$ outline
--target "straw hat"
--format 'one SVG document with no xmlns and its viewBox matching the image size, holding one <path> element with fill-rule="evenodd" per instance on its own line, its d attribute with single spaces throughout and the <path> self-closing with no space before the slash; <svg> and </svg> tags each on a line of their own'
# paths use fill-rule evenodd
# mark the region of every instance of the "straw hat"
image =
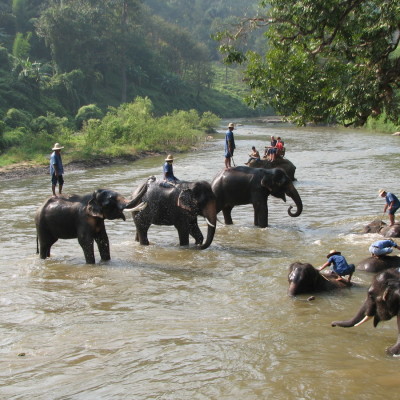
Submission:
<svg viewBox="0 0 400 400">
<path fill-rule="evenodd" d="M 379 198 L 381 196 L 382 196 L 383 193 L 387 193 L 386 192 L 384 189 L 380 189 L 378 193 Z"/>
<path fill-rule="evenodd" d="M 330 250 L 330 251 L 327 256 L 327 258 L 331 257 L 332 255 L 339 254 L 340 256 L 341 252 L 334 250 Z"/>
<path fill-rule="evenodd" d="M 58 150 L 60 150 L 64 148 L 64 146 L 62 146 L 58 143 L 55 143 L 54 147 L 52 149 L 53 151 Z"/>
<path fill-rule="evenodd" d="M 229 123 L 228 128 L 234 128 L 234 123 Z"/>
<path fill-rule="evenodd" d="M 173 161 L 174 159 L 172 155 L 170 153 L 165 160 L 166 161 Z"/>
</svg>

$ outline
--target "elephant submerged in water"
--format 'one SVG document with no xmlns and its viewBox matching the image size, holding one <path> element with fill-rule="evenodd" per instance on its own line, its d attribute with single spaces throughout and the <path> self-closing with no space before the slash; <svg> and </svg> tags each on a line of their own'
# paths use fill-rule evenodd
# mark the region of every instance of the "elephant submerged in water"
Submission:
<svg viewBox="0 0 400 400">
<path fill-rule="evenodd" d="M 363 232 L 364 233 L 378 233 L 385 237 L 400 237 L 400 223 L 396 223 L 393 225 L 388 225 L 380 219 L 376 219 L 369 224 L 364 227 Z"/>
<path fill-rule="evenodd" d="M 392 346 L 387 349 L 387 354 L 400 356 L 400 272 L 398 268 L 392 268 L 377 274 L 373 279 L 366 298 L 360 309 L 354 317 L 349 320 L 339 321 L 335 321 L 330 324 L 334 327 L 336 326 L 345 327 L 356 327 L 373 318 L 374 320 L 374 327 L 376 327 L 380 321 L 386 321 L 396 316 L 397 318 L 398 335 L 397 342 Z"/>
<path fill-rule="evenodd" d="M 205 249 L 209 247 L 213 240 L 216 229 L 217 216 L 216 209 L 216 199 L 209 183 L 205 181 L 187 182 L 181 182 L 173 185 L 168 183 L 156 181 L 155 177 L 150 177 L 138 190 L 140 191 L 145 188 L 139 201 L 146 203 L 147 207 L 141 211 L 133 213 L 133 217 L 136 228 L 136 239 L 140 244 L 145 245 L 149 244 L 147 233 L 152 224 L 175 226 L 178 232 L 180 245 L 185 246 L 189 244 L 189 235 L 195 239 L 195 243 L 200 246 L 200 249 Z M 208 225 L 207 237 L 205 242 L 203 243 L 204 238 L 196 220 L 198 215 L 205 217 Z"/>
<path fill-rule="evenodd" d="M 95 263 L 94 248 L 94 241 L 96 241 L 100 254 L 102 260 L 110 260 L 110 253 L 109 240 L 106 231 L 104 221 L 106 219 L 110 220 L 121 219 L 125 220 L 124 210 L 131 207 L 131 203 L 136 203 L 136 199 L 129 201 L 116 192 L 106 189 L 99 189 L 90 194 L 80 196 L 76 195 L 66 196 L 61 196 L 49 198 L 36 212 L 35 219 L 38 247 L 37 251 L 42 259 L 49 257 L 52 245 L 59 239 L 68 239 L 77 238 L 82 248 L 85 257 L 86 263 L 91 264 Z M 141 209 L 145 205 L 139 204 L 138 209 Z"/>
<path fill-rule="evenodd" d="M 366 258 L 356 265 L 356 269 L 359 270 L 368 272 L 377 273 L 390 268 L 400 267 L 400 257 L 396 256 L 383 255 L 385 256 L 374 257 L 370 257 Z"/>
<path fill-rule="evenodd" d="M 287 174 L 281 168 L 276 168 L 268 170 L 261 168 L 253 168 L 245 166 L 240 166 L 222 170 L 213 180 L 211 184 L 217 203 L 217 213 L 222 210 L 226 224 L 232 224 L 231 210 L 238 205 L 253 204 L 254 212 L 254 225 L 264 228 L 268 226 L 268 196 L 271 195 L 286 201 L 286 195 L 292 198 L 297 208 L 296 212 L 291 212 L 292 206 L 289 207 L 288 214 L 292 217 L 297 217 L 302 213 L 303 207 L 301 198 Z"/>
<path fill-rule="evenodd" d="M 287 293 L 291 296 L 295 296 L 304 293 L 310 293 L 328 291 L 343 288 L 348 288 L 352 286 L 352 284 L 344 281 L 338 281 L 336 275 L 321 274 L 318 270 L 308 263 L 295 262 L 290 265 L 288 275 L 289 288 Z"/>
</svg>

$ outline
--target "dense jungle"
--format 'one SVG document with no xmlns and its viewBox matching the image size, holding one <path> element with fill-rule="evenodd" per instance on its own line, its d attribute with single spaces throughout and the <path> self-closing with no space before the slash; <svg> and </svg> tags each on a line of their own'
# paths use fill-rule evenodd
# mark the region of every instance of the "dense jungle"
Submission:
<svg viewBox="0 0 400 400">
<path fill-rule="evenodd" d="M 98 122 L 108 115 L 107 123 L 119 126 L 107 127 L 106 142 L 114 144 L 114 149 L 106 148 L 110 156 L 144 150 L 158 151 L 157 144 L 168 138 L 170 151 L 185 148 L 197 141 L 196 137 L 215 127 L 219 118 L 231 115 L 248 116 L 259 115 L 260 111 L 248 107 L 243 100 L 246 89 L 240 74 L 240 68 L 224 65 L 211 34 L 251 9 L 253 13 L 258 2 L 222 1 L 107 0 L 102 2 L 85 0 L 2 0 L 0 4 L 0 136 L 1 166 L 20 161 L 44 162 L 42 157 L 56 141 L 66 142 L 78 158 L 105 152 L 101 137 L 93 139 L 93 132 L 101 130 Z M 118 115 L 137 113 L 137 122 L 127 121 L 117 121 Z M 176 135 L 189 137 L 182 141 L 173 139 Z M 136 138 L 131 137 L 133 131 L 141 131 Z M 82 132 L 82 128 L 87 129 L 91 133 Z M 146 134 L 148 141 L 141 140 Z"/>
</svg>

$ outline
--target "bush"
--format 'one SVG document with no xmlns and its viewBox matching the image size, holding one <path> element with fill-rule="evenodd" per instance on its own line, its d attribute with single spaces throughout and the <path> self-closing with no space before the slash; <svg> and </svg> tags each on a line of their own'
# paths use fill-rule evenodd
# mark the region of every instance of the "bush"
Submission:
<svg viewBox="0 0 400 400">
<path fill-rule="evenodd" d="M 75 121 L 76 127 L 77 129 L 81 129 L 83 125 L 83 123 L 89 120 L 90 119 L 100 119 L 103 117 L 103 113 L 101 109 L 97 106 L 95 104 L 91 104 L 82 107 L 79 109 L 75 117 Z"/>
<path fill-rule="evenodd" d="M 8 126 L 12 128 L 14 128 L 25 127 L 25 128 L 29 127 L 32 116 L 28 113 L 18 109 L 12 108 L 7 111 L 7 112 L 4 119 L 4 123 Z"/>
<path fill-rule="evenodd" d="M 58 117 L 53 113 L 47 113 L 47 116 L 40 116 L 32 120 L 30 125 L 32 132 L 37 133 L 43 131 L 51 135 L 53 135 L 63 127 L 66 127 L 68 123 L 68 119 L 65 117 L 61 117 L 63 118 Z"/>
</svg>

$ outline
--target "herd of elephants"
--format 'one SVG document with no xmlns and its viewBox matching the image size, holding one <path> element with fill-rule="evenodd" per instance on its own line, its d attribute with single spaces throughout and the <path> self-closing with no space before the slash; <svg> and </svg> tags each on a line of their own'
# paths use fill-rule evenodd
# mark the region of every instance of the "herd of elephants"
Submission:
<svg viewBox="0 0 400 400">
<path fill-rule="evenodd" d="M 110 260 L 110 248 L 104 220 L 125 219 L 125 212 L 131 213 L 136 227 L 136 240 L 142 245 L 149 245 L 147 234 L 151 224 L 174 226 L 178 232 L 180 246 L 189 246 L 189 237 L 193 236 L 197 248 L 203 250 L 211 245 L 215 234 L 217 222 L 217 214 L 222 211 L 225 225 L 232 224 L 232 209 L 239 205 L 252 204 L 254 211 L 254 225 L 263 228 L 268 226 L 268 195 L 285 200 L 287 195 L 295 202 L 296 210 L 292 212 L 292 205 L 288 209 L 288 214 L 292 217 L 298 217 L 303 211 L 302 200 L 293 183 L 295 167 L 288 159 L 280 159 L 273 163 L 262 160 L 254 161 L 248 166 L 238 166 L 221 170 L 210 183 L 206 181 L 182 182 L 175 184 L 168 184 L 153 177 L 146 179 L 133 193 L 128 200 L 113 190 L 99 189 L 87 195 L 54 196 L 48 199 L 36 212 L 35 219 L 37 234 L 37 250 L 42 259 L 49 257 L 52 245 L 59 239 L 68 239 L 77 238 L 88 264 L 95 264 L 94 241 L 96 242 L 102 260 Z M 387 255 L 382 257 L 369 257 L 357 264 L 356 269 L 375 274 L 365 300 L 356 315 L 350 320 L 332 322 L 332 326 L 350 327 L 357 326 L 374 317 L 374 327 L 380 322 L 397 316 L 398 334 L 397 342 L 386 350 L 389 355 L 400 355 L 400 257 Z M 288 268 L 289 295 L 295 296 L 302 293 L 310 293 L 349 287 L 350 283 L 338 280 L 330 274 L 322 274 L 310 264 L 295 262 Z M 386 237 L 400 237 L 400 223 L 387 228 L 382 221 L 374 221 L 365 228 L 365 232 L 379 233 Z M 207 222 L 207 234 L 205 240 L 197 222 L 198 215 L 204 217 Z"/>
</svg>

